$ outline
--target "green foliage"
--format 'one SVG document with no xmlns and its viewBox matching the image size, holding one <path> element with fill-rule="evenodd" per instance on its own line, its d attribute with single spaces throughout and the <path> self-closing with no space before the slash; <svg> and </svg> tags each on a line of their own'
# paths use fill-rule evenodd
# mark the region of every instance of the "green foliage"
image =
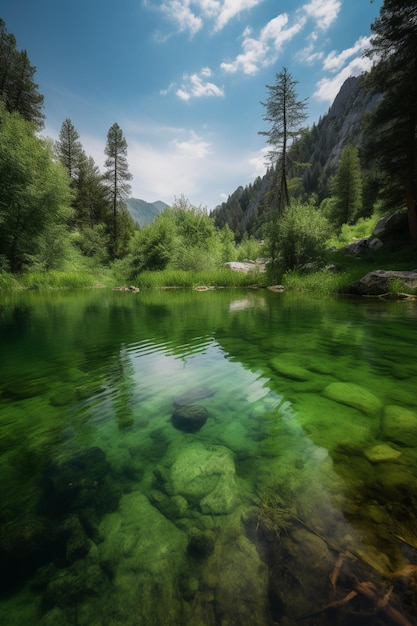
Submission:
<svg viewBox="0 0 417 626">
<path fill-rule="evenodd" d="M 236 255 L 232 232 L 229 227 L 224 227 L 220 232 L 216 231 L 213 221 L 208 215 L 205 209 L 195 207 L 182 197 L 171 206 L 165 209 L 162 213 L 158 215 L 153 223 L 142 228 L 131 241 L 129 257 L 130 268 L 129 275 L 132 279 L 142 272 L 149 270 L 159 271 L 166 269 L 177 271 L 197 271 L 205 269 L 213 270 L 221 266 L 224 262 L 232 260 Z"/>
<path fill-rule="evenodd" d="M 255 260 L 263 256 L 263 245 L 259 241 L 252 237 L 245 236 L 242 240 L 237 250 L 237 260 L 240 261 L 251 260 Z M 230 260 L 235 260 L 233 259 L 227 259 Z"/>
<path fill-rule="evenodd" d="M 348 145 L 343 150 L 334 182 L 334 191 L 335 199 L 330 212 L 330 219 L 337 228 L 341 228 L 343 224 L 349 224 L 353 223 L 362 206 L 362 180 L 358 149 L 352 145 Z"/>
<path fill-rule="evenodd" d="M 143 228 L 135 234 L 130 243 L 130 252 L 129 256 L 130 268 L 130 276 L 133 277 L 144 271 L 151 270 L 161 270 L 165 269 L 172 257 L 174 249 L 175 234 L 172 222 L 168 214 L 164 212 L 151 224 Z"/>
<path fill-rule="evenodd" d="M 337 248 L 348 245 L 348 244 L 365 237 L 370 237 L 379 218 L 378 214 L 368 218 L 360 218 L 356 223 L 351 225 L 345 224 L 342 227 L 339 233 L 333 235 L 328 239 L 327 244 L 329 246 L 333 246 Z"/>
<path fill-rule="evenodd" d="M 42 272 L 38 272 L 28 272 L 20 277 L 20 283 L 23 287 L 33 289 L 43 289 L 41 288 L 49 289 L 53 288 L 70 289 L 74 289 L 90 287 L 94 286 L 94 281 L 91 275 L 86 274 L 79 272 L 60 272 L 56 271 Z"/>
<path fill-rule="evenodd" d="M 66 174 L 61 165 L 54 160 L 51 145 L 36 136 L 34 124 L 26 121 L 17 113 L 8 113 L 0 101 L 0 255 L 4 255 L 12 272 L 19 271 L 31 265 L 35 262 L 43 264 L 45 268 L 56 266 L 64 254 L 63 244 L 66 225 L 72 213 L 70 208 L 71 194 Z M 58 238 L 47 249 L 48 239 L 52 234 Z"/>
<path fill-rule="evenodd" d="M 104 223 L 102 223 L 95 226 L 85 226 L 79 231 L 75 232 L 72 239 L 73 243 L 81 252 L 84 256 L 94 259 L 97 264 L 105 264 L 109 261 L 108 253 L 109 237 Z"/>
<path fill-rule="evenodd" d="M 417 217 L 414 204 L 417 196 L 417 117 L 416 113 L 417 91 L 416 73 L 417 63 L 417 6 L 415 0 L 384 0 L 379 17 L 372 26 L 373 35 L 368 55 L 377 60 L 367 78 L 367 84 L 374 92 L 383 94 L 383 98 L 374 113 L 369 116 L 366 132 L 368 158 L 376 163 L 378 169 L 384 176 L 384 187 L 390 198 L 392 208 L 399 208 L 405 201 L 408 209 L 410 237 L 417 241 Z"/>
<path fill-rule="evenodd" d="M 7 112 L 17 112 L 27 121 L 33 122 L 38 129 L 42 127 L 44 116 L 41 111 L 44 97 L 38 92 L 38 86 L 34 81 L 35 67 L 31 65 L 26 51 L 17 50 L 15 36 L 7 32 L 4 20 L 0 18 L 0 99 L 4 102 Z"/>
<path fill-rule="evenodd" d="M 255 283 L 260 284 L 266 284 L 266 275 L 262 274 L 252 273 L 246 274 L 229 270 L 225 268 L 212 271 L 200 271 L 166 270 L 157 272 L 153 271 L 144 272 L 138 276 L 135 282 L 140 288 L 159 288 L 170 287 L 193 288 L 200 286 L 217 287 L 246 287 Z"/>
<path fill-rule="evenodd" d="M 267 247 L 272 258 L 281 271 L 287 271 L 301 266 L 307 263 L 316 261 L 323 258 L 326 241 L 329 235 L 329 225 L 325 217 L 315 207 L 293 203 L 288 208 L 284 215 L 271 225 L 271 229 Z"/>
</svg>

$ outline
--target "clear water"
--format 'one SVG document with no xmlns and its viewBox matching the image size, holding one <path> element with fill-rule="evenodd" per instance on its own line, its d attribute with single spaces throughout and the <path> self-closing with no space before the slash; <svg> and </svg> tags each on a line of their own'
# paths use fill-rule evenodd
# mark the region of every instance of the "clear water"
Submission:
<svg viewBox="0 0 417 626">
<path fill-rule="evenodd" d="M 328 624 L 416 624 L 417 609 L 417 308 L 416 303 L 323 299 L 257 291 L 127 293 L 98 291 L 0 296 L 0 624 L 5 625 L 177 625 L 198 626 Z M 198 432 L 184 432 L 173 426 L 172 412 L 190 404 L 206 410 L 209 417 Z"/>
</svg>

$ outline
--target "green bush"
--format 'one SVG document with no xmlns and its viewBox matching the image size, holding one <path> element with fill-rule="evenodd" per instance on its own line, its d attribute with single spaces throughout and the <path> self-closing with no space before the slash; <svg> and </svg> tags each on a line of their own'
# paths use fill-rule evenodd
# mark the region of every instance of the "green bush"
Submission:
<svg viewBox="0 0 417 626">
<path fill-rule="evenodd" d="M 293 203 L 287 209 L 282 217 L 272 222 L 268 243 L 269 255 L 282 271 L 292 270 L 308 263 L 320 260 L 324 257 L 325 245 L 330 233 L 329 221 L 315 207 Z"/>
</svg>

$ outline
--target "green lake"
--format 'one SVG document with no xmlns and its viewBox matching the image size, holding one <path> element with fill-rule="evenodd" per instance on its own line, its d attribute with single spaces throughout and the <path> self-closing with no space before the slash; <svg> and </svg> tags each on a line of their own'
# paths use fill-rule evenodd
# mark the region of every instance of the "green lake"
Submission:
<svg viewBox="0 0 417 626">
<path fill-rule="evenodd" d="M 326 298 L 253 289 L 204 291 L 178 290 L 132 293 L 100 289 L 75 292 L 0 294 L 0 625 L 5 626 L 319 626 L 389 626 L 417 624 L 417 306 L 416 302 Z"/>
</svg>

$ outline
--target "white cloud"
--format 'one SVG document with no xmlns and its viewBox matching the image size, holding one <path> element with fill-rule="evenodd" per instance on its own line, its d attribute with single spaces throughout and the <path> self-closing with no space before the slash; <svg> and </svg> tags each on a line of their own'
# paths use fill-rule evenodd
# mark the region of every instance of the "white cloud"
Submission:
<svg viewBox="0 0 417 626">
<path fill-rule="evenodd" d="M 186 158 L 195 159 L 203 159 L 209 153 L 210 143 L 206 141 L 201 137 L 196 134 L 193 130 L 191 130 L 189 139 L 185 141 L 180 141 L 179 139 L 175 139 L 172 143 L 176 148 L 178 150 L 178 154 Z"/>
<path fill-rule="evenodd" d="M 195 73 L 190 75 L 186 74 L 183 75 L 183 81 L 181 87 L 176 91 L 176 95 L 182 100 L 187 101 L 194 97 L 195 98 L 208 97 L 212 96 L 219 97 L 224 97 L 224 91 L 214 83 L 204 79 L 211 77 L 212 73 L 209 67 L 204 67 L 199 73 Z"/>
<path fill-rule="evenodd" d="M 318 82 L 317 88 L 313 95 L 313 98 L 319 101 L 324 101 L 330 104 L 333 102 L 343 83 L 351 76 L 357 76 L 370 69 L 372 64 L 370 59 L 362 57 L 358 57 L 354 59 L 336 75 L 330 78 L 324 78 Z"/>
<path fill-rule="evenodd" d="M 235 60 L 231 62 L 223 62 L 220 67 L 227 73 L 234 73 L 241 71 L 248 75 L 254 75 L 260 68 L 273 64 L 276 60 L 284 44 L 292 39 L 305 25 L 305 18 L 299 18 L 297 22 L 292 26 L 288 27 L 289 18 L 287 14 L 281 14 L 269 21 L 262 29 L 258 39 L 252 38 L 250 29 L 245 29 L 242 46 L 243 52 L 237 56 Z"/>
<path fill-rule="evenodd" d="M 303 5 L 302 10 L 311 18 L 315 20 L 319 29 L 323 31 L 328 29 L 337 18 L 341 7 L 341 0 L 312 0 L 307 4 Z"/>
<path fill-rule="evenodd" d="M 324 61 L 323 65 L 323 69 L 328 71 L 335 72 L 340 70 L 345 64 L 347 60 L 353 56 L 363 52 L 369 45 L 371 37 L 360 37 L 351 48 L 346 49 L 339 53 L 333 50 L 327 56 Z"/>
<path fill-rule="evenodd" d="M 228 22 L 236 16 L 237 16 L 242 12 L 250 9 L 258 5 L 262 0 L 224 0 L 220 8 L 216 21 L 215 30 L 219 30 L 223 29 Z"/>
<path fill-rule="evenodd" d="M 165 0 L 161 5 L 161 9 L 169 19 L 177 23 L 180 31 L 189 31 L 191 36 L 195 35 L 203 26 L 203 20 L 192 11 L 190 7 L 190 0 Z"/>
<path fill-rule="evenodd" d="M 246 11 L 260 4 L 264 0 L 163 0 L 159 7 L 164 14 L 179 27 L 179 31 L 188 31 L 192 37 L 203 27 L 205 21 L 209 21 L 214 22 L 214 31 L 221 31 L 232 19 L 238 16 L 244 11 Z"/>
</svg>

